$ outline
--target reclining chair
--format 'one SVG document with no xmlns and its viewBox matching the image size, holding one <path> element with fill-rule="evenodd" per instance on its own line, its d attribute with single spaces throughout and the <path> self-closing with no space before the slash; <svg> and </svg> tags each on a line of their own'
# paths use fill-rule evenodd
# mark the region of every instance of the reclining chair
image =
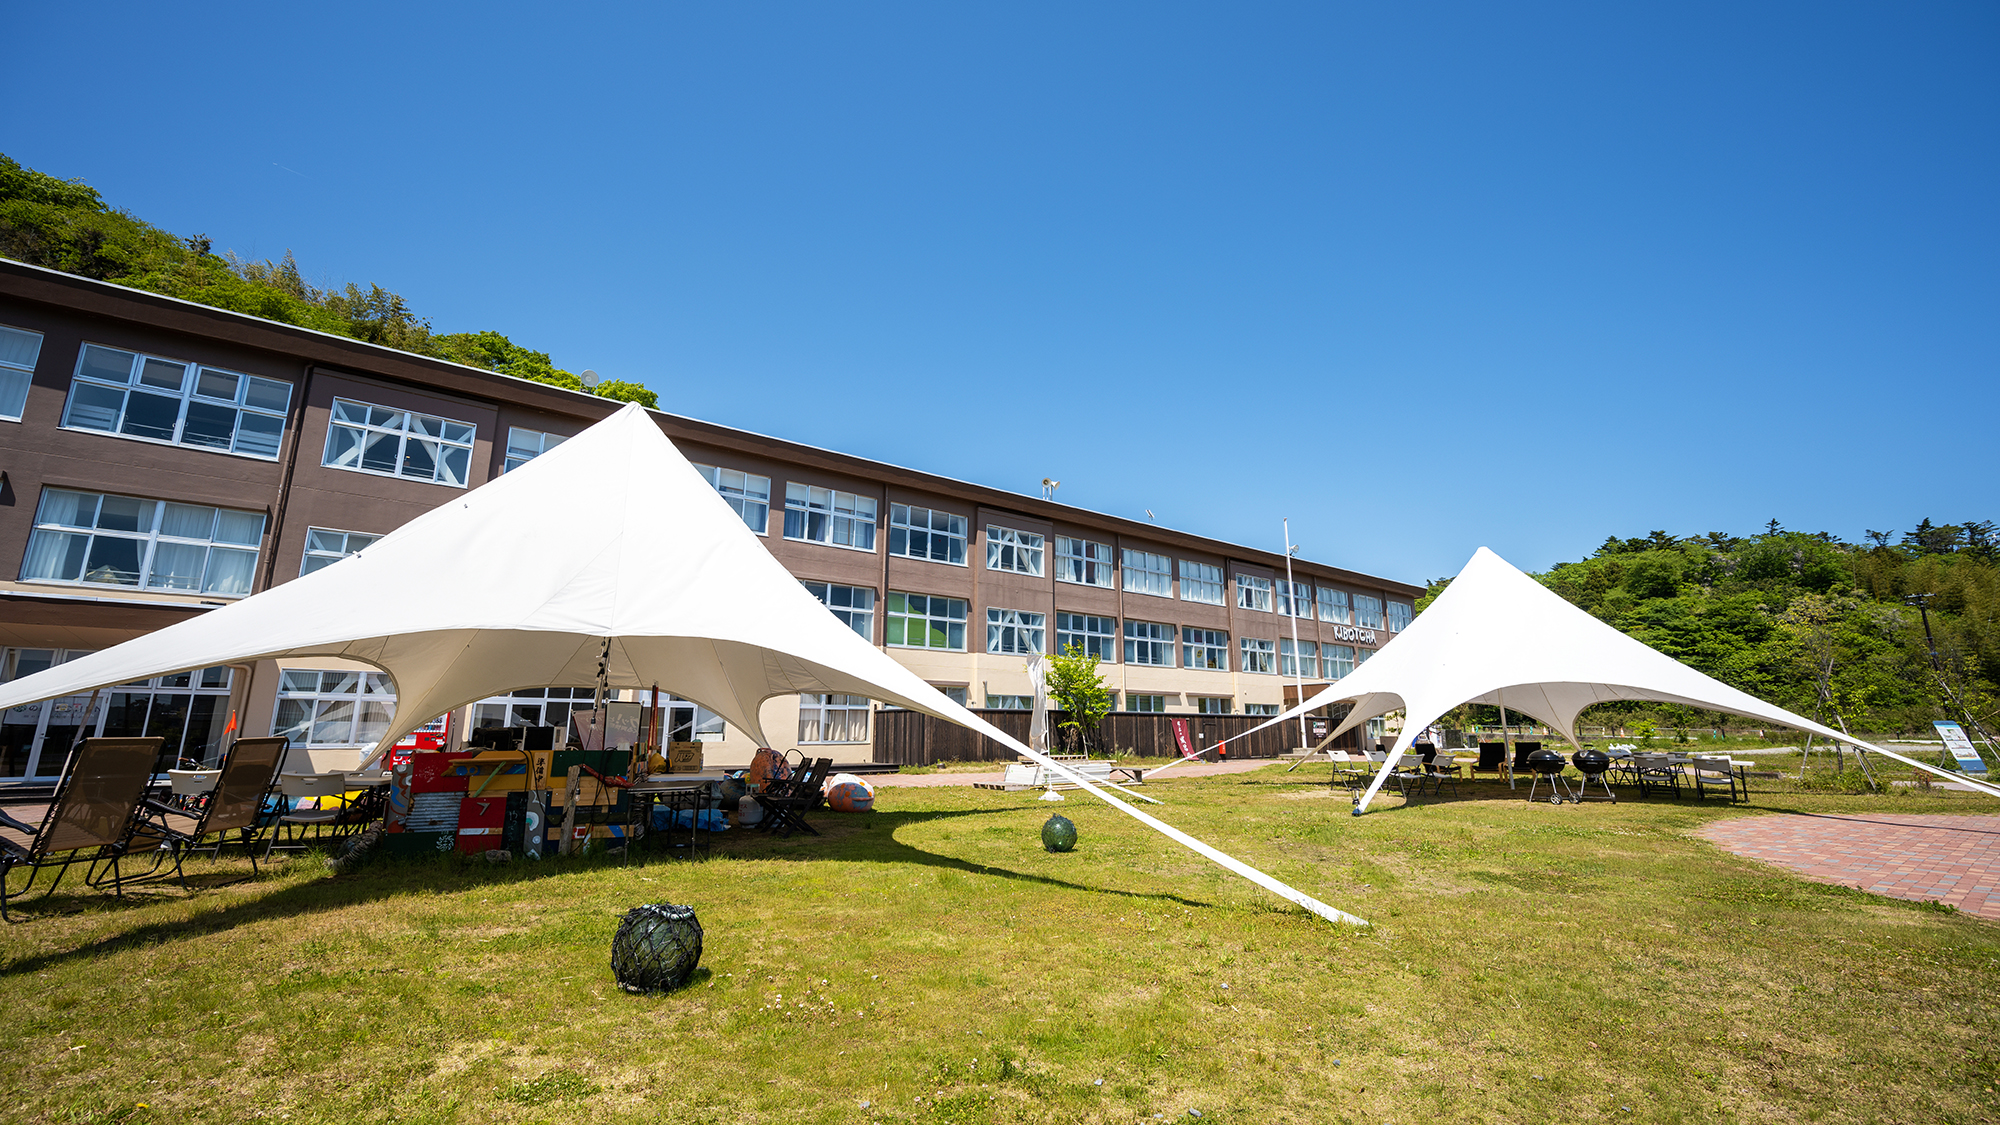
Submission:
<svg viewBox="0 0 2000 1125">
<path fill-rule="evenodd" d="M 249 856 L 254 874 L 258 871 L 256 850 L 251 844 L 259 829 L 267 796 L 271 795 L 290 742 L 285 736 L 236 740 L 226 755 L 214 790 L 197 814 L 161 801 L 145 801 L 137 839 L 157 839 L 171 849 L 175 876 L 187 887 L 182 865 L 186 854 L 206 850 L 218 857 L 232 832 Z"/>
<path fill-rule="evenodd" d="M 34 826 L 8 815 L 0 825 L 22 837 L 0 836 L 0 920 L 13 921 L 6 904 L 29 893 L 43 870 L 56 872 L 43 894 L 52 895 L 71 865 L 86 863 L 86 886 L 101 887 L 108 878 L 98 868 L 102 864 L 115 894 L 122 898 L 122 887 L 127 878 L 119 863 L 130 849 L 140 809 L 165 739 L 153 738 L 92 738 L 84 740 L 70 756 L 51 800 Z M 14 891 L 7 884 L 16 868 L 28 870 L 27 882 Z"/>
</svg>

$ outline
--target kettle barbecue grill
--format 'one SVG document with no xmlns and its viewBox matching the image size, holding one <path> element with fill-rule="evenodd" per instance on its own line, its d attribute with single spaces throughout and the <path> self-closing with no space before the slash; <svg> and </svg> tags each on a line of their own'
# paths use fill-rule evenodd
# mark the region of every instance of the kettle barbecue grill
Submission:
<svg viewBox="0 0 2000 1125">
<path fill-rule="evenodd" d="M 1573 799 L 1580 802 L 1586 796 L 1590 782 L 1596 781 L 1604 791 L 1605 798 L 1616 804 L 1616 796 L 1609 788 L 1605 775 L 1611 767 L 1611 758 L 1606 752 L 1586 745 L 1571 756 L 1571 761 L 1583 775 L 1581 782 L 1575 787 Z"/>
<path fill-rule="evenodd" d="M 1562 773 L 1568 763 L 1560 752 L 1545 748 L 1540 748 L 1527 755 L 1525 764 L 1535 777 L 1527 800 L 1531 803 L 1535 800 L 1540 785 L 1545 781 L 1551 785 L 1550 803 L 1560 805 L 1566 800 L 1580 800 L 1576 794 L 1569 791 Z"/>
</svg>

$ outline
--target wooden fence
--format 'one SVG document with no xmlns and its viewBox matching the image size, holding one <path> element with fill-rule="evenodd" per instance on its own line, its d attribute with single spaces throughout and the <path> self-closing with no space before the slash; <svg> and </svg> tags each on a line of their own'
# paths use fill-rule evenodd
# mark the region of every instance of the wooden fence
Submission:
<svg viewBox="0 0 2000 1125">
<path fill-rule="evenodd" d="M 875 712 L 874 762 L 901 765 L 923 765 L 947 761 L 1012 761 L 1019 755 L 991 738 L 955 724 L 912 711 L 886 710 Z M 1267 722 L 1267 716 L 1242 715 L 1164 714 L 1116 712 L 1105 717 L 1089 747 L 1091 753 L 1154 758 L 1178 757 L 1172 721 L 1187 720 L 1196 749 L 1204 749 Z M 1231 758 L 1277 757 L 1298 746 L 1299 729 L 1295 720 L 1230 743 L 1227 749 Z M 1031 715 L 1026 711 L 977 709 L 973 712 L 1004 732 L 1026 744 Z M 1059 729 L 1066 713 L 1051 711 L 1050 722 L 1058 753 L 1078 752 L 1072 733 Z M 1349 732 L 1335 745 L 1351 749 L 1356 743 L 1356 732 Z M 1337 721 L 1311 716 L 1310 724 Z"/>
</svg>

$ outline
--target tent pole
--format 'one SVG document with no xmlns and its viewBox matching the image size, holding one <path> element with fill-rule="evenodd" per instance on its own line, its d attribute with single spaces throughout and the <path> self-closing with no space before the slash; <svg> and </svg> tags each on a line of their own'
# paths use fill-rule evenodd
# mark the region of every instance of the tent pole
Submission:
<svg viewBox="0 0 2000 1125">
<path fill-rule="evenodd" d="M 1510 789 L 1516 788 L 1512 770 L 1513 753 L 1507 711 L 1504 702 L 1504 690 L 1496 689 L 1496 696 L 1501 714 L 1503 742 L 1505 756 L 1503 760 L 1506 766 Z"/>
</svg>

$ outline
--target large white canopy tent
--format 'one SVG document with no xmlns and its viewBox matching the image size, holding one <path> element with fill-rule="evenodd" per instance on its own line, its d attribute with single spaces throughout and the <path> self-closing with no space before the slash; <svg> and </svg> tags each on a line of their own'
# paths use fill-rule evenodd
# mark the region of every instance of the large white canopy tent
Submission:
<svg viewBox="0 0 2000 1125">
<path fill-rule="evenodd" d="M 528 686 L 597 682 L 601 662 L 611 688 L 663 688 L 702 705 L 767 745 L 758 714 L 767 698 L 810 692 L 857 695 L 959 723 L 1033 758 L 1107 803 L 1237 874 L 1332 921 L 1361 922 L 1134 808 L 956 704 L 833 617 L 769 552 L 640 407 L 632 404 L 536 459 L 415 519 L 354 556 L 221 609 L 1 686 L 0 709 L 188 669 L 272 659 L 337 657 L 377 666 L 394 679 L 398 705 L 380 745 L 393 743 L 431 718 L 476 700 Z M 565 533 L 553 541 L 544 529 L 550 512 L 563 512 Z"/>
<path fill-rule="evenodd" d="M 1254 729 L 1264 729 L 1341 701 L 1354 705 L 1326 741 L 1373 719 L 1400 709 L 1405 715 L 1402 730 L 1355 811 L 1367 809 L 1397 760 L 1420 733 L 1448 711 L 1472 701 L 1531 716 L 1555 729 L 1574 745 L 1576 715 L 1591 704 L 1616 700 L 1648 700 L 1736 714 L 1846 742 L 2000 797 L 2000 788 L 1891 752 L 1765 702 L 1699 672 L 1602 622 L 1481 546 L 1447 589 L 1408 628 L 1350 675 Z"/>
</svg>

